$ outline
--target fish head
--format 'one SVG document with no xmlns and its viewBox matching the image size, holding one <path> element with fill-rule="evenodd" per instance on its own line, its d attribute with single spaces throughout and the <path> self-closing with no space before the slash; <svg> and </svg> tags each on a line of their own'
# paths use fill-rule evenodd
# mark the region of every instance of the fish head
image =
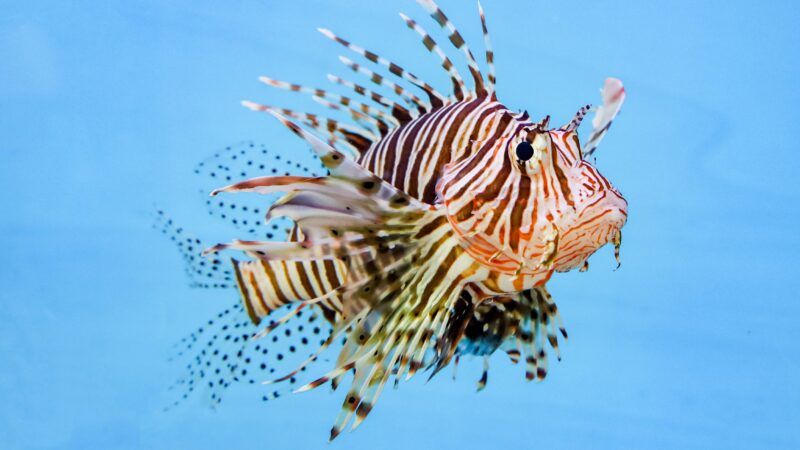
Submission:
<svg viewBox="0 0 800 450">
<path fill-rule="evenodd" d="M 617 189 L 588 161 L 584 160 L 576 130 L 547 129 L 548 118 L 539 123 L 519 126 L 509 136 L 480 144 L 468 156 L 447 166 L 437 187 L 440 203 L 463 246 L 472 256 L 492 269 L 506 273 L 542 275 L 542 283 L 554 271 L 567 271 L 582 265 L 590 255 L 605 244 L 618 242 L 627 217 L 627 203 Z"/>
<path fill-rule="evenodd" d="M 595 165 L 583 156 L 577 130 L 556 129 L 548 132 L 552 146 L 555 151 L 554 171 L 560 178 L 559 169 L 563 175 L 557 195 L 563 195 L 563 199 L 557 202 L 556 211 L 560 213 L 557 220 L 559 231 L 559 251 L 553 262 L 554 269 L 561 272 L 571 270 L 585 264 L 588 258 L 601 247 L 610 242 L 618 248 L 621 242 L 621 230 L 627 219 L 627 202 L 620 192 L 606 177 L 602 175 Z"/>
</svg>

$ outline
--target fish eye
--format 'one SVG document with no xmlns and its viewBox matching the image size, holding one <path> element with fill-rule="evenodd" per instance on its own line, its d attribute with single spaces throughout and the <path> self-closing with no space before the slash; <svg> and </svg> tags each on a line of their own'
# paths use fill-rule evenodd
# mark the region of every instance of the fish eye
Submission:
<svg viewBox="0 0 800 450">
<path fill-rule="evenodd" d="M 534 149 L 532 145 L 528 142 L 524 140 L 518 144 L 515 151 L 518 160 L 523 161 L 528 161 L 533 157 L 534 153 Z"/>
</svg>

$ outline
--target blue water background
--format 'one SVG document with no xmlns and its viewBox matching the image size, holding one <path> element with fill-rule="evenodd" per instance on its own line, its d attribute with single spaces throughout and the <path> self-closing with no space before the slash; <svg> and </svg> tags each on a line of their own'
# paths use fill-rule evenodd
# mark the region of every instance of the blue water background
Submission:
<svg viewBox="0 0 800 450">
<path fill-rule="evenodd" d="M 631 205 L 625 229 L 621 269 L 613 273 L 613 254 L 607 247 L 593 257 L 591 271 L 556 276 L 550 285 L 571 335 L 544 383 L 525 384 L 521 368 L 496 355 L 486 391 L 474 393 L 481 361 L 465 362 L 455 383 L 447 374 L 425 384 L 422 377 L 384 394 L 372 415 L 356 433 L 342 435 L 330 448 L 580 449 L 585 448 L 796 448 L 800 445 L 800 302 L 798 296 L 798 107 L 800 103 L 800 4 L 794 1 L 536 2 L 484 1 L 496 52 L 500 99 L 510 107 L 565 123 L 581 104 L 598 101 L 604 77 L 617 76 L 625 82 L 629 98 L 598 153 L 598 168 L 621 189 Z M 325 73 L 347 74 L 335 58 L 346 51 L 315 32 L 322 25 L 393 58 L 445 90 L 448 84 L 437 64 L 395 14 L 404 10 L 432 31 L 437 28 L 413 1 L 204 1 L 4 2 L 0 7 L 0 437 L 1 448 L 196 448 L 289 449 L 326 448 L 327 433 L 342 400 L 324 389 L 268 404 L 258 403 L 258 388 L 235 389 L 215 411 L 198 398 L 171 413 L 160 412 L 171 397 L 164 390 L 181 369 L 167 362 L 170 346 L 209 316 L 235 300 L 235 292 L 189 290 L 179 256 L 169 242 L 150 228 L 155 204 L 211 243 L 236 234 L 205 214 L 192 166 L 229 143 L 247 139 L 306 156 L 305 146 L 274 122 L 239 105 L 244 98 L 280 105 L 312 105 L 306 99 L 269 89 L 256 81 L 258 74 L 325 87 Z M 474 1 L 441 0 L 480 58 L 483 45 Z M 461 64 L 460 54 L 447 50 Z"/>
</svg>

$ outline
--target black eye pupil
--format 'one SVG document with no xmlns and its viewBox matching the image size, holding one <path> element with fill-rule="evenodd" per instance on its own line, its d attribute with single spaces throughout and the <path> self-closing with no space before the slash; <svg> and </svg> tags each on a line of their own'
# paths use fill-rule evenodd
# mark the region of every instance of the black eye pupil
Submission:
<svg viewBox="0 0 800 450">
<path fill-rule="evenodd" d="M 531 159 L 534 153 L 534 150 L 531 144 L 526 141 L 522 141 L 517 145 L 516 150 L 516 155 L 519 160 L 523 161 L 527 161 Z"/>
</svg>

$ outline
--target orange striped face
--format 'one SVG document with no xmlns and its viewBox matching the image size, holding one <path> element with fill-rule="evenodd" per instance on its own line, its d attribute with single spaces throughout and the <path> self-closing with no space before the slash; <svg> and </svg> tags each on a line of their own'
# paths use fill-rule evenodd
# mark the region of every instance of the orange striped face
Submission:
<svg viewBox="0 0 800 450">
<path fill-rule="evenodd" d="M 545 131 L 539 126 L 529 123 L 520 125 L 512 136 L 484 143 L 468 156 L 446 167 L 437 189 L 450 221 L 469 253 L 479 261 L 499 272 L 532 276 L 534 280 L 546 281 L 553 270 L 566 271 L 579 266 L 600 247 L 615 240 L 627 217 L 627 203 L 615 188 L 589 163 L 582 159 L 577 134 L 573 131 L 553 130 Z"/>
<path fill-rule="evenodd" d="M 558 156 L 558 166 L 565 166 L 563 170 L 567 179 L 565 185 L 568 189 L 568 208 L 558 221 L 560 233 L 558 252 L 553 264 L 554 269 L 561 272 L 570 270 L 582 265 L 590 255 L 605 244 L 618 242 L 621 237 L 620 231 L 627 219 L 627 202 L 617 189 L 589 162 L 581 158 L 579 140 L 576 132 L 550 131 L 550 135 Z"/>
</svg>

